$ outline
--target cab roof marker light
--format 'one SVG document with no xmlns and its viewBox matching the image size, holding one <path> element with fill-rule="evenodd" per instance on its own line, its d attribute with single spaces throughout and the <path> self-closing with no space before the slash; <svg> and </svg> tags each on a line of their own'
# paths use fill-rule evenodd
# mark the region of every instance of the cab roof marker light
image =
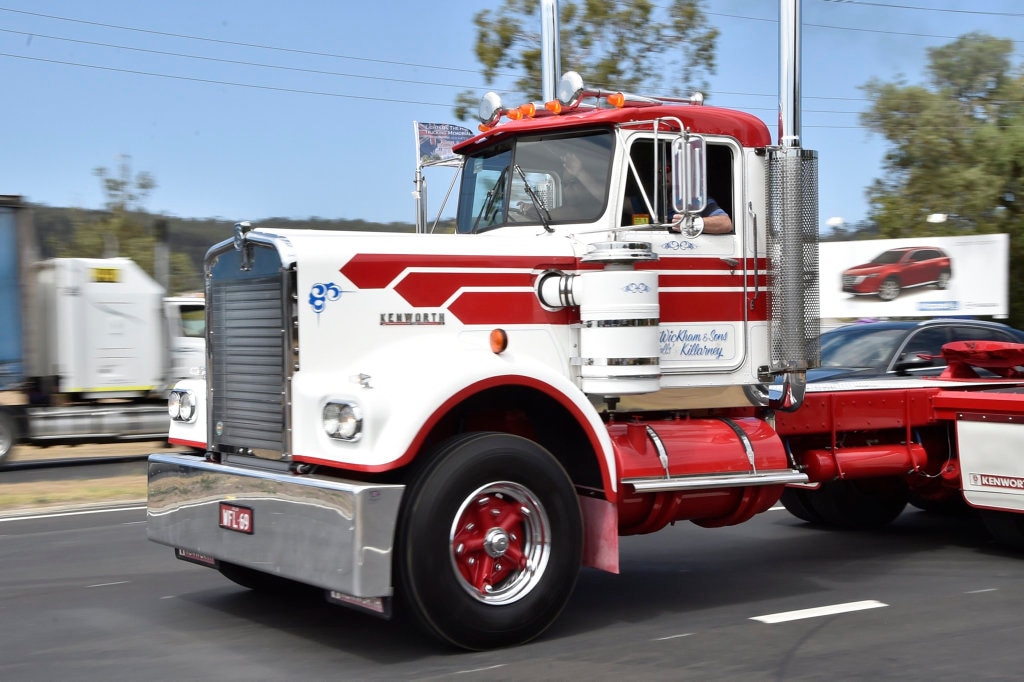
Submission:
<svg viewBox="0 0 1024 682">
<path fill-rule="evenodd" d="M 659 98 L 638 95 L 624 92 L 604 93 L 605 100 L 611 105 L 618 108 L 631 107 L 642 107 L 662 105 L 667 101 Z"/>
</svg>

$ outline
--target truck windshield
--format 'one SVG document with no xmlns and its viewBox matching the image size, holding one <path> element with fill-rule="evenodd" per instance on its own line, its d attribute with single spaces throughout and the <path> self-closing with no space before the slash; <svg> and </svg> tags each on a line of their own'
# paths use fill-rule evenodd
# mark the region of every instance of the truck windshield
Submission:
<svg viewBox="0 0 1024 682">
<path fill-rule="evenodd" d="M 183 305 L 180 310 L 181 316 L 182 328 L 183 336 L 195 338 L 205 338 L 205 307 L 202 305 Z"/>
<path fill-rule="evenodd" d="M 603 214 L 607 203 L 613 139 L 610 131 L 595 131 L 573 136 L 523 138 L 497 145 L 466 159 L 459 197 L 458 233 L 480 232 L 509 224 L 532 224 L 582 222 L 594 221 Z"/>
</svg>

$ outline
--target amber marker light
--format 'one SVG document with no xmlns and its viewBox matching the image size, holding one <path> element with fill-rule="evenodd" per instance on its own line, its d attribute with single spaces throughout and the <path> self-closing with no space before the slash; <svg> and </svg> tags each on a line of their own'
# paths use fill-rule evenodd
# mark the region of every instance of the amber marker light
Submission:
<svg viewBox="0 0 1024 682">
<path fill-rule="evenodd" d="M 531 102 L 518 106 L 518 110 L 523 117 L 530 118 L 534 117 L 536 114 L 536 105 L 532 102 Z"/>
<path fill-rule="evenodd" d="M 503 329 L 497 328 L 492 330 L 489 335 L 490 347 L 493 353 L 499 354 L 506 350 L 508 345 L 508 339 L 507 334 Z"/>
<path fill-rule="evenodd" d="M 561 114 L 563 107 L 562 103 L 558 100 L 552 100 L 545 103 L 545 108 L 555 114 Z"/>
<path fill-rule="evenodd" d="M 613 93 L 606 96 L 606 101 L 613 106 L 617 108 L 621 108 L 624 107 L 625 101 L 625 95 L 620 92 L 616 92 L 618 93 Z"/>
</svg>

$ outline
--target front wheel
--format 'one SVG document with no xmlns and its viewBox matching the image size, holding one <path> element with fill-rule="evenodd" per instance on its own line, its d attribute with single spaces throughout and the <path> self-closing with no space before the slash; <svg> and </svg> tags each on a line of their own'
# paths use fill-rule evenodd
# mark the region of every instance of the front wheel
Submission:
<svg viewBox="0 0 1024 682">
<path fill-rule="evenodd" d="M 475 650 L 520 644 L 542 633 L 560 613 L 570 597 L 578 574 L 582 550 L 582 519 L 573 484 L 557 460 L 543 448 L 525 438 L 499 433 L 474 433 L 456 437 L 440 447 L 410 485 L 402 508 L 396 545 L 397 596 L 427 633 L 460 647 Z"/>
<path fill-rule="evenodd" d="M 880 299 L 884 301 L 892 301 L 898 297 L 901 289 L 899 280 L 895 277 L 887 277 L 882 283 L 877 294 Z"/>
</svg>

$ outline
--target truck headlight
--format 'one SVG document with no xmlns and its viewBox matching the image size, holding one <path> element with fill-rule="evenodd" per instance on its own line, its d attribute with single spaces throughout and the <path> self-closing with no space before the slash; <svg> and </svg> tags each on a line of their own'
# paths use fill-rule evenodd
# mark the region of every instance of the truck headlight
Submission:
<svg viewBox="0 0 1024 682">
<path fill-rule="evenodd" d="M 329 402 L 324 406 L 322 414 L 322 425 L 327 435 L 333 438 L 348 441 L 356 441 L 361 437 L 362 429 L 362 414 L 357 404 L 345 401 Z"/>
<path fill-rule="evenodd" d="M 197 411 L 196 408 L 197 403 L 195 396 L 191 390 L 183 389 L 173 389 L 170 393 L 168 399 L 168 411 L 171 419 L 175 421 L 190 423 L 195 421 Z"/>
</svg>

